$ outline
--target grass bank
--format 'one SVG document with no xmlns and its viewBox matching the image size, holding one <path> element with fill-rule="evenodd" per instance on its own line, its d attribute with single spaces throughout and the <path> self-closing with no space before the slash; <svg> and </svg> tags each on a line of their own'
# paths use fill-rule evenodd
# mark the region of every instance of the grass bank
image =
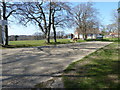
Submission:
<svg viewBox="0 0 120 90">
<path fill-rule="evenodd" d="M 69 65 L 65 71 L 63 75 L 63 80 L 65 88 L 120 88 L 120 69 L 119 71 L 120 66 L 120 62 L 118 58 L 119 52 L 118 43 L 116 42 L 114 43 L 113 43 L 87 56 L 81 60 L 80 60 Z"/>
</svg>

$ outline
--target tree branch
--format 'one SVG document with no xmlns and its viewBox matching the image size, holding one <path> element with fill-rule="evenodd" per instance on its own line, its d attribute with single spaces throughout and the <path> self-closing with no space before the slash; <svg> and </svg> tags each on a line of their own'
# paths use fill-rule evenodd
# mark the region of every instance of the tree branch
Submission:
<svg viewBox="0 0 120 90">
<path fill-rule="evenodd" d="M 13 12 L 16 12 L 16 10 L 12 10 L 6 17 L 7 18 L 11 15 L 12 15 Z"/>
</svg>

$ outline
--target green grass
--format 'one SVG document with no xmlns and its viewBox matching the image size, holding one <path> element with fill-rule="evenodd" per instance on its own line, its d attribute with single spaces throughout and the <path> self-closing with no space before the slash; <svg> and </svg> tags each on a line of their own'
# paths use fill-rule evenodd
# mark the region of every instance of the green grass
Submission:
<svg viewBox="0 0 120 90">
<path fill-rule="evenodd" d="M 26 47 L 39 46 L 46 45 L 45 41 L 43 40 L 27 40 L 23 41 L 11 41 L 10 40 L 9 45 L 13 46 L 11 45 L 18 47 L 23 47 L 21 46 Z"/>
<path fill-rule="evenodd" d="M 46 40 L 31 40 L 17 41 L 9 41 L 9 45 L 8 46 L 0 47 L 1 48 L 3 49 L 8 48 L 16 48 L 29 47 L 41 46 L 52 45 L 60 44 L 64 44 L 75 43 L 70 39 L 57 39 L 57 43 L 56 44 L 52 38 L 51 43 L 49 43 L 49 44 L 44 41 Z M 98 39 L 94 39 L 82 40 L 80 39 L 76 42 L 80 43 L 79 42 L 94 41 L 110 41 L 114 42 L 112 41 L 117 42 L 118 40 L 118 38 L 109 38 L 108 39 L 104 39 L 100 40 Z"/>
<path fill-rule="evenodd" d="M 101 88 L 120 88 L 120 69 L 119 71 L 120 65 L 120 61 L 118 59 L 118 52 L 119 54 L 118 43 L 116 42 L 114 43 L 113 43 L 87 56 L 81 60 L 80 60 L 69 65 L 65 71 L 63 75 L 63 80 L 65 88 L 94 88 L 92 89 Z"/>
<path fill-rule="evenodd" d="M 50 42 L 49 44 L 44 41 L 46 40 L 32 40 L 18 41 L 9 41 L 9 45 L 4 47 L 3 46 L 3 50 L 5 48 L 16 48 L 29 47 L 41 46 L 52 45 L 61 44 L 65 44 L 74 43 L 72 40 L 68 39 L 57 39 L 57 43 L 54 42 L 54 40 L 51 40 L 51 44 Z M 76 42 L 85 42 L 85 40 L 79 40 Z"/>
<path fill-rule="evenodd" d="M 88 39 L 85 41 L 105 41 L 114 42 L 118 42 L 119 40 L 119 38 L 105 38 L 101 39 Z"/>
</svg>

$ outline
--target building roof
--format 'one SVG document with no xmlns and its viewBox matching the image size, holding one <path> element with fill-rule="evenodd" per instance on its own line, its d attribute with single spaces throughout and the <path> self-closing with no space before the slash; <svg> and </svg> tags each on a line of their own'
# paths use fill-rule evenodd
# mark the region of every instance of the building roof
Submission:
<svg viewBox="0 0 120 90">
<path fill-rule="evenodd" d="M 109 35 L 118 35 L 118 33 L 109 33 Z"/>
</svg>

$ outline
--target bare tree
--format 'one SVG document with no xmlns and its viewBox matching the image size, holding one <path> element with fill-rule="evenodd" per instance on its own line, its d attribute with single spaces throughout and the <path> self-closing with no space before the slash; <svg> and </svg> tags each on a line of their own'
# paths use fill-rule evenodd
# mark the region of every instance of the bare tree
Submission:
<svg viewBox="0 0 120 90">
<path fill-rule="evenodd" d="M 113 10 L 112 13 L 112 20 L 111 18 L 112 23 L 107 25 L 103 25 L 101 26 L 102 34 L 104 35 L 108 35 L 108 33 L 118 33 L 118 14 L 117 10 Z"/>
<path fill-rule="evenodd" d="M 20 9 L 18 10 L 16 14 L 18 14 L 17 17 L 19 19 L 19 23 L 23 23 L 21 24 L 26 25 L 29 23 L 34 23 L 35 25 L 39 25 L 38 26 L 43 33 L 44 33 L 46 40 L 47 43 L 50 43 L 50 38 L 51 22 L 51 14 L 52 16 L 51 2 L 46 2 L 40 1 L 42 2 L 23 2 L 21 5 Z"/>
<path fill-rule="evenodd" d="M 106 25 L 102 25 L 100 26 L 101 32 L 101 33 L 103 36 L 108 35 L 107 26 Z"/>
<path fill-rule="evenodd" d="M 64 31 L 57 31 L 56 34 L 57 38 L 64 38 L 62 37 L 66 34 L 65 33 Z"/>
<path fill-rule="evenodd" d="M 24 3 L 21 5 L 21 9 L 17 12 L 19 16 L 20 17 L 16 16 L 19 18 L 20 23 L 25 24 L 23 25 L 27 25 L 30 21 L 31 22 L 35 24 L 37 24 L 41 31 L 45 34 L 47 43 L 50 43 L 50 34 L 51 28 L 53 29 L 54 33 L 54 38 L 55 42 L 57 42 L 56 37 L 56 27 L 61 27 L 66 26 L 62 23 L 65 23 L 67 15 L 65 14 L 63 14 L 64 11 L 68 9 L 66 4 L 61 2 L 54 2 L 48 1 L 50 2 L 46 2 L 40 1 L 42 2 L 30 2 Z M 66 17 L 64 16 L 66 15 Z"/>
<path fill-rule="evenodd" d="M 38 32 L 37 32 L 33 34 L 35 40 L 38 40 L 45 39 L 44 35 L 42 33 Z"/>
<path fill-rule="evenodd" d="M 86 32 L 83 31 L 83 28 L 85 27 L 80 26 L 75 29 L 75 33 L 79 34 L 78 35 L 78 37 L 79 39 L 79 35 L 82 34 L 83 34 L 83 38 L 86 39 L 87 39 L 87 35 L 90 34 L 91 34 L 91 38 L 93 35 L 93 34 L 97 34 L 95 35 L 99 34 L 99 28 L 98 23 L 94 21 L 95 22 L 91 21 L 89 21 L 86 23 L 86 27 L 84 28 L 86 28 Z M 86 37 L 85 35 L 86 33 Z"/>
<path fill-rule="evenodd" d="M 113 23 L 114 24 L 108 24 L 107 26 L 107 30 L 111 33 L 113 33 L 118 32 L 118 28 L 117 24 Z"/>
<path fill-rule="evenodd" d="M 74 7 L 72 12 L 73 16 L 74 25 L 77 25 L 77 29 L 78 33 L 82 33 L 83 34 L 83 38 L 86 39 L 87 39 L 87 31 L 90 30 L 90 27 L 98 26 L 98 20 L 97 15 L 98 13 L 96 9 L 94 8 L 92 3 L 88 2 L 86 3 L 82 3 Z M 92 28 L 91 30 L 93 30 Z"/>
<path fill-rule="evenodd" d="M 118 32 L 118 22 L 119 22 L 118 18 L 118 14 L 117 10 L 113 10 L 112 15 L 112 21 L 111 19 L 112 23 L 111 25 L 108 25 L 108 27 L 112 26 L 112 32 Z"/>
<path fill-rule="evenodd" d="M 68 23 L 67 25 L 69 18 L 70 20 L 68 13 L 69 15 L 70 8 L 69 3 L 57 2 L 52 2 L 52 28 L 54 32 L 54 41 L 57 42 L 56 35 L 56 27 L 62 27 L 63 28 L 68 25 Z"/>
<path fill-rule="evenodd" d="M 118 11 L 117 10 L 113 10 L 112 13 L 112 20 L 110 21 L 114 21 L 112 22 L 117 24 L 118 22 Z"/>
<path fill-rule="evenodd" d="M 8 19 L 11 15 L 12 16 L 13 13 L 17 11 L 15 10 L 19 9 L 15 6 L 17 6 L 17 4 L 8 2 L 5 2 L 5 0 L 3 0 L 0 2 L 0 6 L 2 10 L 2 19 L 7 21 L 8 23 Z M 6 38 L 5 45 L 8 45 L 8 25 L 5 25 L 5 36 Z"/>
</svg>

